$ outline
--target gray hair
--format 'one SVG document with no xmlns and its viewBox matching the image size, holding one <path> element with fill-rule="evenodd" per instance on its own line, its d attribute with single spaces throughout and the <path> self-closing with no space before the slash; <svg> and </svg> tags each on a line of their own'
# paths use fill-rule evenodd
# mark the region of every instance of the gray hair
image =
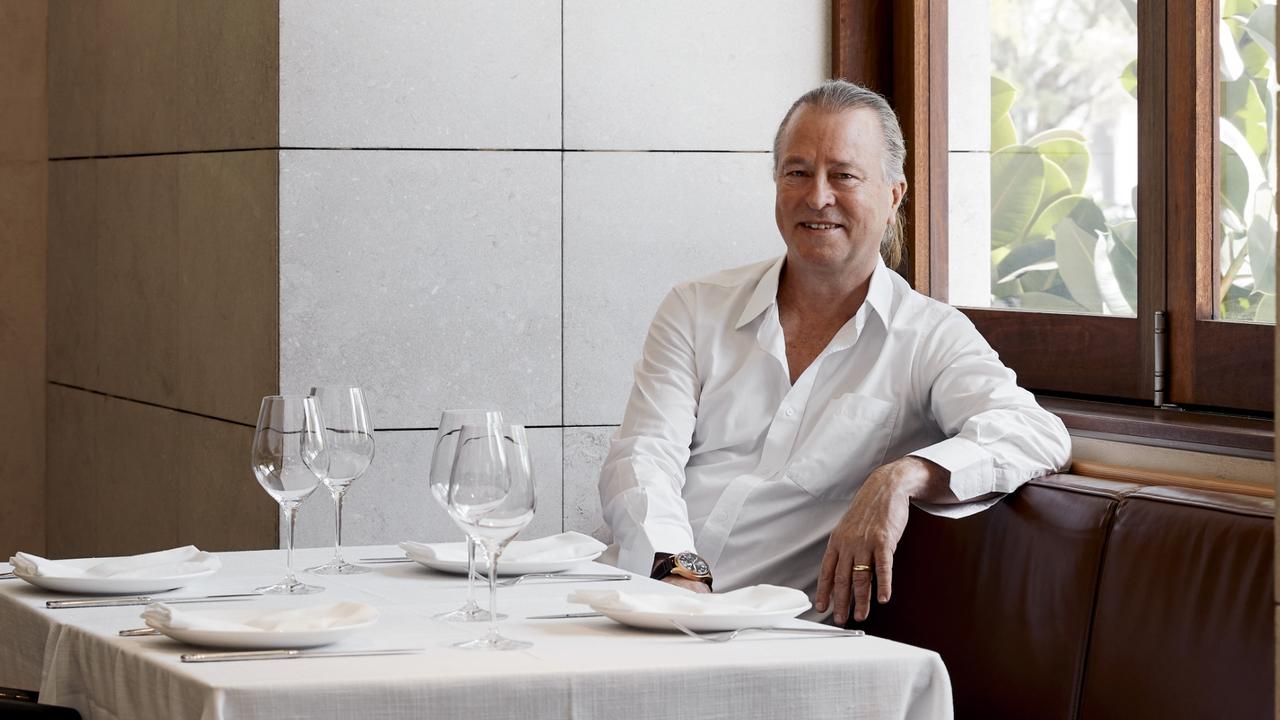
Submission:
<svg viewBox="0 0 1280 720">
<path fill-rule="evenodd" d="M 832 79 L 805 93 L 792 104 L 779 125 L 773 142 L 774 173 L 776 177 L 780 158 L 782 137 L 793 115 L 801 106 L 809 105 L 826 112 L 838 112 L 861 109 L 874 111 L 880 120 L 883 148 L 882 169 L 885 179 L 890 182 L 904 181 L 906 152 L 904 136 L 896 114 L 882 95 L 862 86 L 840 79 Z M 893 222 L 887 227 L 881 243 L 881 253 L 889 267 L 896 267 L 901 263 L 904 253 L 902 227 L 905 222 L 905 213 L 900 203 Z"/>
</svg>

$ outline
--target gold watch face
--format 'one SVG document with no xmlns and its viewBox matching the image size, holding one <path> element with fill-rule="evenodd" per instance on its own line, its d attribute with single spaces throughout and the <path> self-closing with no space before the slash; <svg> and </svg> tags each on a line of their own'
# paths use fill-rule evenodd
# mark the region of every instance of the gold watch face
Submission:
<svg viewBox="0 0 1280 720">
<path fill-rule="evenodd" d="M 694 553 L 688 552 L 682 552 L 675 555 L 675 559 L 677 566 L 686 570 L 696 576 L 703 577 L 710 575 L 710 568 L 704 559 Z"/>
</svg>

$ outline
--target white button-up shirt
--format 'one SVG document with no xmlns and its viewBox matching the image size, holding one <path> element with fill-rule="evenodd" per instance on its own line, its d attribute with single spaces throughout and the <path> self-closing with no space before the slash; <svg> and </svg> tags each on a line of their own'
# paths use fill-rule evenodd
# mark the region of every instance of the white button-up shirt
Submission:
<svg viewBox="0 0 1280 720">
<path fill-rule="evenodd" d="M 872 469 L 908 454 L 931 460 L 950 472 L 950 488 L 960 504 L 924 506 L 927 511 L 959 517 L 983 509 L 1031 478 L 1059 469 L 1069 461 L 1070 440 L 1060 420 L 1040 407 L 961 312 L 915 292 L 881 262 L 873 273 L 866 301 L 792 385 L 776 298 L 783 257 L 679 285 L 666 296 L 650 328 L 624 418 L 603 466 L 599 487 L 605 519 L 614 534 L 617 565 L 634 572 L 648 574 L 655 552 L 696 551 L 710 563 L 718 591 L 766 582 L 814 591 L 827 537 Z"/>
</svg>

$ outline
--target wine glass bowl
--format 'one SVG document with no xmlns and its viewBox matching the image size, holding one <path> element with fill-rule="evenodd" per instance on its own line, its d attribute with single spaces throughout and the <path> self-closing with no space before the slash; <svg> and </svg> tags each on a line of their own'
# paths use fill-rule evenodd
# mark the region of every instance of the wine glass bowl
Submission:
<svg viewBox="0 0 1280 720">
<path fill-rule="evenodd" d="M 443 509 L 449 511 L 449 486 L 455 463 L 458 440 L 464 425 L 478 425 L 498 427 L 503 423 L 500 411 L 480 409 L 452 409 L 443 411 L 438 425 L 437 438 L 431 460 L 428 480 L 432 496 Z M 481 608 L 475 600 L 475 565 L 476 543 L 466 534 L 468 565 L 468 596 L 465 604 L 460 608 L 436 615 L 433 619 L 464 622 L 483 622 L 491 620 L 489 611 Z"/>
<path fill-rule="evenodd" d="M 344 497 L 352 482 L 362 476 L 372 462 L 375 450 L 372 425 L 362 390 L 354 386 L 325 386 L 312 388 L 310 397 L 316 398 L 325 421 L 324 432 L 328 457 L 327 470 L 322 479 L 334 500 L 335 512 L 335 531 L 334 554 L 330 560 L 319 566 L 308 568 L 309 572 L 320 574 L 358 574 L 370 572 L 370 568 L 346 562 L 341 555 L 342 537 L 342 511 Z"/>
<path fill-rule="evenodd" d="M 318 486 L 328 470 L 329 458 L 325 442 L 324 424 L 318 405 L 313 398 L 300 396 L 268 396 L 263 398 L 251 448 L 251 467 L 258 482 L 281 507 L 282 525 L 287 527 L 286 578 L 275 584 L 258 588 L 258 592 L 273 594 L 308 594 L 323 591 L 322 587 L 302 583 L 296 579 L 293 569 L 293 553 L 297 508 Z"/>
<path fill-rule="evenodd" d="M 506 546 L 533 518 L 536 504 L 532 468 L 525 428 L 517 425 L 464 425 L 459 436 L 448 496 L 450 514 L 474 542 L 483 545 L 488 561 L 491 621 L 488 633 L 479 639 L 458 643 L 455 647 L 484 650 L 511 650 L 531 647 L 531 643 L 504 637 L 497 632 L 496 593 L 497 565 Z"/>
</svg>

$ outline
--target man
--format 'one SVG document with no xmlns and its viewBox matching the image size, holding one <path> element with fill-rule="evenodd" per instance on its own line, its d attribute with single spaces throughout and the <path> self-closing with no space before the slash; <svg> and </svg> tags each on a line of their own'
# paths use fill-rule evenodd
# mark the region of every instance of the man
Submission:
<svg viewBox="0 0 1280 720">
<path fill-rule="evenodd" d="M 832 608 L 837 623 L 867 618 L 874 573 L 880 603 L 891 598 L 894 550 L 905 528 L 910 501 L 933 513 L 959 517 L 983 509 L 1027 480 L 1065 466 L 1069 458 L 1069 439 L 1061 422 L 1036 404 L 965 317 L 953 308 L 916 293 L 884 263 L 900 260 L 899 208 L 908 189 L 902 169 L 906 150 L 896 117 L 882 97 L 857 85 L 833 80 L 802 96 L 785 115 L 774 141 L 775 216 L 787 251 L 783 257 L 678 285 L 663 301 L 648 334 L 623 422 L 612 442 L 599 483 L 605 518 L 614 533 L 618 565 L 701 593 L 769 582 L 807 590 L 820 613 Z"/>
</svg>

